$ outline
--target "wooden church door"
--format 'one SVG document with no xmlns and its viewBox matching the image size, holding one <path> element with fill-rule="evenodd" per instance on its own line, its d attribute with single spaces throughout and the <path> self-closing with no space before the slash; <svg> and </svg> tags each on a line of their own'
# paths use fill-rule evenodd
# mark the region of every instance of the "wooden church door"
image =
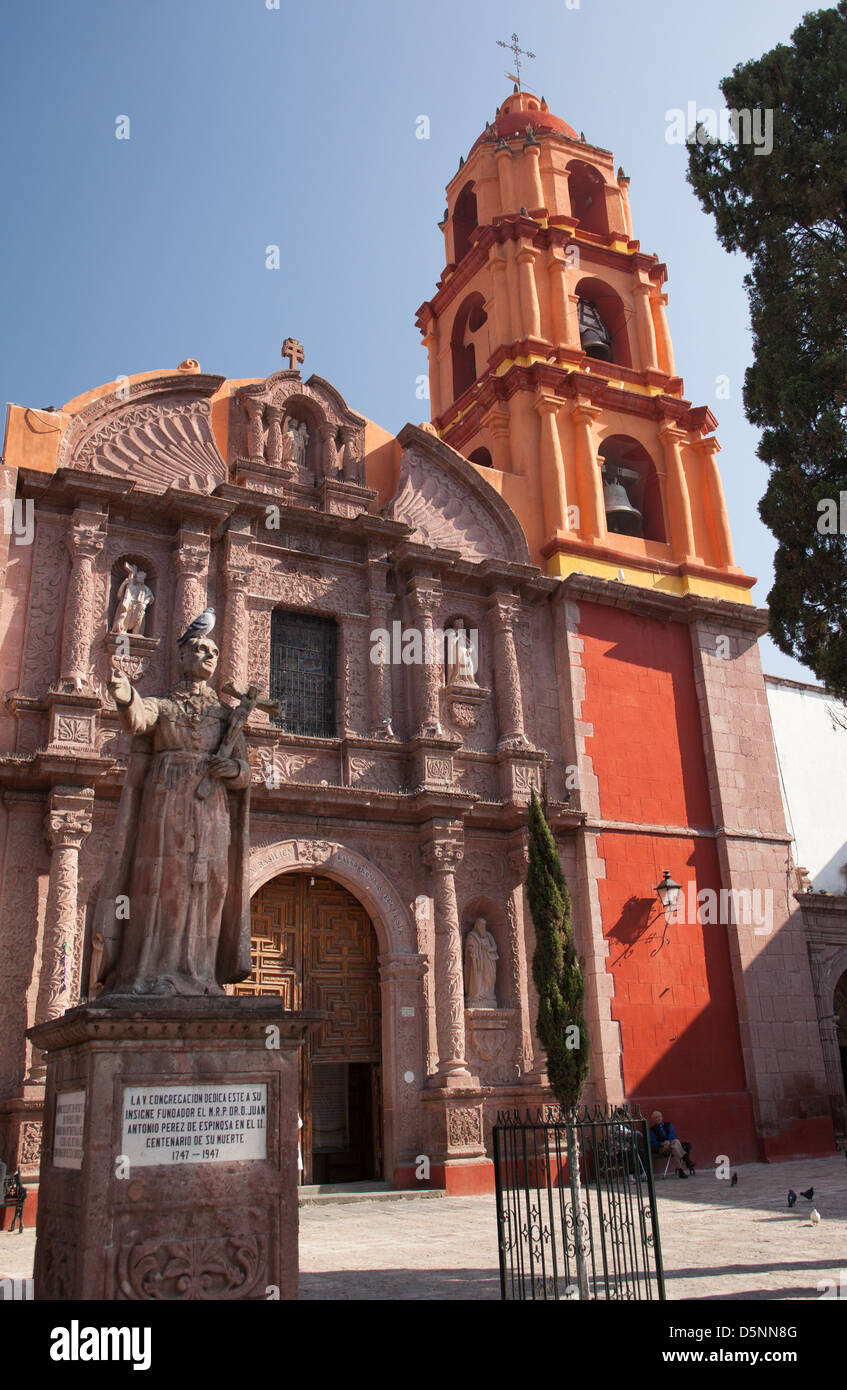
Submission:
<svg viewBox="0 0 847 1390">
<path fill-rule="evenodd" d="M 253 898 L 251 908 L 252 978 L 235 987 L 235 994 L 279 994 L 286 1009 L 323 1010 L 331 1016 L 309 1036 L 301 1052 L 301 1140 L 304 1183 L 350 1182 L 381 1176 L 380 1004 L 376 936 L 366 911 L 348 891 L 328 878 L 304 874 L 288 874 L 267 883 Z"/>
</svg>

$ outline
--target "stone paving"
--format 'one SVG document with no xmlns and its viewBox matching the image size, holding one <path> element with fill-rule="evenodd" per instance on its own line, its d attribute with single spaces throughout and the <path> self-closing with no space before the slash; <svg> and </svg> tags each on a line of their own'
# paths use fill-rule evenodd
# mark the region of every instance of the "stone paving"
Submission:
<svg viewBox="0 0 847 1390">
<path fill-rule="evenodd" d="M 844 1279 L 843 1296 L 847 1298 L 847 1166 L 843 1155 L 825 1159 L 739 1166 L 736 1188 L 704 1168 L 688 1181 L 657 1178 L 660 1230 L 669 1299 L 800 1300 L 820 1298 L 822 1281 Z M 301 1298 L 305 1300 L 497 1300 L 500 1294 L 493 1196 L 464 1198 L 426 1197 L 422 1194 L 403 1200 L 334 1200 L 301 1208 Z M 29 1276 L 34 1248 L 34 1232 L 0 1234 L 0 1273 L 5 1276 Z M 787 1191 L 811 1187 L 816 1190 L 813 1204 L 800 1197 L 793 1211 L 787 1208 Z M 808 1218 L 812 1205 L 821 1213 L 821 1223 L 814 1227 Z"/>
</svg>

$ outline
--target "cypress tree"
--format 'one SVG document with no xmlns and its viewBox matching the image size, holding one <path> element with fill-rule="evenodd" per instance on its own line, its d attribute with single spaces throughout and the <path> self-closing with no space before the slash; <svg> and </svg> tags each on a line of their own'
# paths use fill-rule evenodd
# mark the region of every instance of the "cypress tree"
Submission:
<svg viewBox="0 0 847 1390">
<path fill-rule="evenodd" d="M 589 1042 L 583 1014 L 584 980 L 575 949 L 571 924 L 571 900 L 554 841 L 542 807 L 533 790 L 529 813 L 529 863 L 526 888 L 536 936 L 536 947 L 533 959 L 533 976 L 539 1000 L 537 1034 L 547 1054 L 547 1070 L 552 1088 L 563 1111 L 568 1112 L 579 1104 L 589 1069 Z"/>
</svg>

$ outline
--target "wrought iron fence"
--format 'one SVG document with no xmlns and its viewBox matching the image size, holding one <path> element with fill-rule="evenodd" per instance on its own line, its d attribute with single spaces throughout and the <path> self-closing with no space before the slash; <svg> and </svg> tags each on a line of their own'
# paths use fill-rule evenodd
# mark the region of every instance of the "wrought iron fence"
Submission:
<svg viewBox="0 0 847 1390">
<path fill-rule="evenodd" d="M 564 1113 L 555 1107 L 545 1107 L 533 1120 L 528 1111 L 523 1120 L 517 1112 L 499 1112 L 493 1131 L 501 1289 L 504 1300 L 622 1299 L 627 1300 L 665 1299 L 665 1293 L 655 1192 L 647 1122 L 638 1110 L 620 1109 Z"/>
</svg>

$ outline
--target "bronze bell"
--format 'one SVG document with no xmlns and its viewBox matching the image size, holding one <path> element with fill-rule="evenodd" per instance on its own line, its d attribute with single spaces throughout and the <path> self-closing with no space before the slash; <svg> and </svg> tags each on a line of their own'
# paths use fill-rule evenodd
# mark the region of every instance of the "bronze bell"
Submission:
<svg viewBox="0 0 847 1390">
<path fill-rule="evenodd" d="M 592 302 L 580 298 L 578 302 L 578 320 L 582 350 L 591 357 L 608 362 L 612 362 L 612 347 L 610 333 Z"/>
<path fill-rule="evenodd" d="M 633 507 L 623 484 L 617 479 L 604 482 L 604 502 L 606 514 L 607 527 L 610 532 L 633 536 L 641 536 L 643 532 L 643 518 L 641 513 Z"/>
</svg>

